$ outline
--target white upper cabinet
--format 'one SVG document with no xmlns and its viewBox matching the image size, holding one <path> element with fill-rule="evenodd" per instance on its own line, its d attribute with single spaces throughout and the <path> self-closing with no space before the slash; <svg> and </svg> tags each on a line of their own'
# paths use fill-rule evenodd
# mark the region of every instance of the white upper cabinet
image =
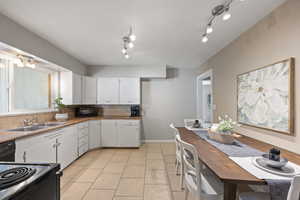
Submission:
<svg viewBox="0 0 300 200">
<path fill-rule="evenodd" d="M 76 74 L 72 72 L 61 72 L 60 77 L 60 90 L 61 96 L 63 99 L 63 103 L 67 105 L 75 105 L 82 104 L 82 76 Z"/>
<path fill-rule="evenodd" d="M 98 78 L 97 81 L 97 103 L 100 104 L 119 104 L 119 78 Z"/>
<path fill-rule="evenodd" d="M 120 78 L 120 104 L 140 104 L 140 79 L 138 78 Z"/>
<path fill-rule="evenodd" d="M 140 79 L 138 78 L 98 78 L 97 81 L 97 104 L 105 104 L 109 105 L 118 104 L 140 104 Z"/>
<path fill-rule="evenodd" d="M 83 104 L 96 104 L 97 102 L 97 79 L 95 78 L 84 76 L 83 79 L 83 88 Z"/>
</svg>

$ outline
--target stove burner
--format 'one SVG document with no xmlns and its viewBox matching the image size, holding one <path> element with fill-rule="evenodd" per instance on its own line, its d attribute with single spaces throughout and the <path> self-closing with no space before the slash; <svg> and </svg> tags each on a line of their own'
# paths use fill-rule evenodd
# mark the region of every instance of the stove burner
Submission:
<svg viewBox="0 0 300 200">
<path fill-rule="evenodd" d="M 27 179 L 33 175 L 36 171 L 36 169 L 34 169 L 26 167 L 17 167 L 1 172 L 0 173 L 0 189 L 5 189 L 9 187 L 17 184 Z"/>
</svg>

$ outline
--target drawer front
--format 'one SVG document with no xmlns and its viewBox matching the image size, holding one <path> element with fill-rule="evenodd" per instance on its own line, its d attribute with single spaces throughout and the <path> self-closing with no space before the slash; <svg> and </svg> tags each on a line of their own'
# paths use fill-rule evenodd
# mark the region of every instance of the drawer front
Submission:
<svg viewBox="0 0 300 200">
<path fill-rule="evenodd" d="M 88 136 L 89 132 L 88 134 L 88 129 L 84 128 L 86 129 L 82 129 L 78 130 L 78 138 L 79 138 L 83 137 Z"/>
<path fill-rule="evenodd" d="M 85 123 L 81 123 L 77 125 L 78 129 L 81 129 L 88 128 L 88 122 L 83 122 Z"/>
<path fill-rule="evenodd" d="M 89 145 L 88 144 L 89 139 L 88 136 L 84 136 L 84 137 L 79 138 L 78 142 L 78 146 L 81 147 L 83 145 L 87 145 L 85 144 Z"/>
<path fill-rule="evenodd" d="M 118 123 L 119 125 L 126 126 L 139 126 L 140 125 L 140 121 L 138 120 L 119 120 Z"/>
<path fill-rule="evenodd" d="M 84 145 L 80 147 L 78 151 L 79 155 L 80 156 L 84 154 L 84 153 L 88 151 L 88 145 Z"/>
</svg>

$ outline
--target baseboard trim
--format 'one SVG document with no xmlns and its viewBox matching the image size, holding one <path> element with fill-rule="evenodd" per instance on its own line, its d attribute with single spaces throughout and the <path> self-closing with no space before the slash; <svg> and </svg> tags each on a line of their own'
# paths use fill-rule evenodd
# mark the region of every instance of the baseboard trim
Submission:
<svg viewBox="0 0 300 200">
<path fill-rule="evenodd" d="M 144 140 L 141 142 L 146 143 L 172 143 L 175 141 L 172 139 L 170 140 Z"/>
</svg>

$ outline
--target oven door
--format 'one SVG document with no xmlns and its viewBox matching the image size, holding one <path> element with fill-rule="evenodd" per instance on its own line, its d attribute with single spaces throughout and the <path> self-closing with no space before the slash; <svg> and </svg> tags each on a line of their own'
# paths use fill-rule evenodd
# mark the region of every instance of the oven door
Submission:
<svg viewBox="0 0 300 200">
<path fill-rule="evenodd" d="M 27 188 L 19 193 L 15 194 L 16 195 L 10 199 L 13 200 L 60 200 L 60 179 L 61 173 L 54 170 L 51 170 L 51 171 L 34 183 L 30 184 Z"/>
</svg>

